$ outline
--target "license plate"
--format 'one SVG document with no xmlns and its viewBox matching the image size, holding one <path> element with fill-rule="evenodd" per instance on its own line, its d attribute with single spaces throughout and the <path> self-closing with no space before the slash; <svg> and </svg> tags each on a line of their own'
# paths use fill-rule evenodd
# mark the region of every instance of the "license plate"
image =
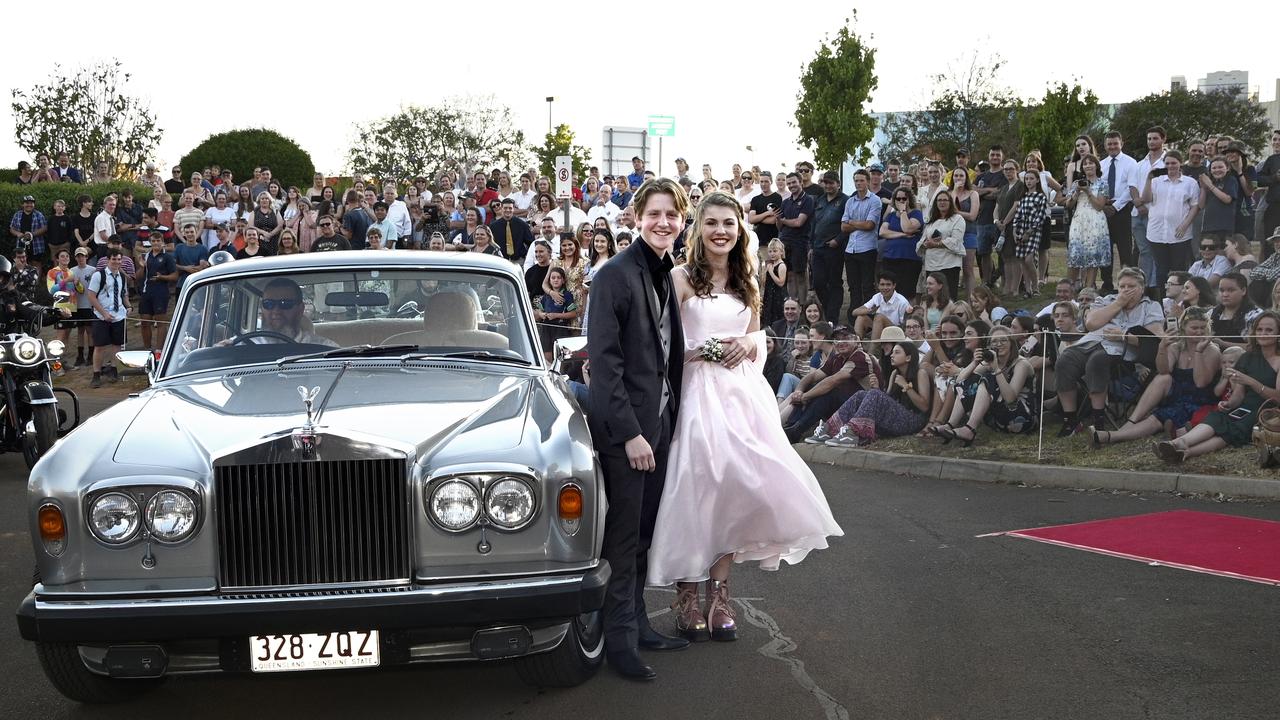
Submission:
<svg viewBox="0 0 1280 720">
<path fill-rule="evenodd" d="M 365 667 L 374 667 L 380 665 L 379 631 L 338 631 L 340 632 L 252 636 L 250 640 L 251 668 L 253 672 L 283 672 Z"/>
</svg>

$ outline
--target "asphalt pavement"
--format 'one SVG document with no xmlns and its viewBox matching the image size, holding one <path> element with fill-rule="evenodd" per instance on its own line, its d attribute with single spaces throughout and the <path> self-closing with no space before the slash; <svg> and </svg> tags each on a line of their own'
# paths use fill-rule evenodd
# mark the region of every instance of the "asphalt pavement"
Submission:
<svg viewBox="0 0 1280 720">
<path fill-rule="evenodd" d="M 19 639 L 11 614 L 0 620 L 0 718 L 241 717 L 655 718 L 868 718 L 940 720 L 954 718 L 1273 718 L 1280 703 L 1280 588 L 1177 570 L 1004 537 L 978 538 L 983 533 L 1184 508 L 1280 520 L 1280 504 L 1218 503 L 1169 495 L 1091 492 L 893 476 L 885 473 L 814 466 L 845 536 L 801 563 L 770 574 L 740 565 L 732 582 L 742 629 L 737 643 L 702 643 L 684 652 L 648 655 L 660 678 L 647 686 L 622 681 L 605 669 L 588 684 L 572 690 L 541 691 L 524 687 L 506 663 L 457 665 L 387 671 L 175 678 L 140 701 L 121 707 L 81 707 L 64 699 L 44 680 L 31 645 Z M 30 588 L 31 568 L 21 457 L 0 455 L 0 606 L 10 613 Z M 668 592 L 649 591 L 658 627 L 670 624 Z M 106 403 L 88 400 L 90 413 Z"/>
</svg>

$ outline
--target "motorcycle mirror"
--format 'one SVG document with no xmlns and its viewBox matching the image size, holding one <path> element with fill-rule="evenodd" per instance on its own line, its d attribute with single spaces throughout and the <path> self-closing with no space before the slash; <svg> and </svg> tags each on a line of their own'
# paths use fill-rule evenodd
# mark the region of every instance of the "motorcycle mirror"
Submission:
<svg viewBox="0 0 1280 720">
<path fill-rule="evenodd" d="M 65 291 L 59 291 L 52 294 L 52 298 L 54 302 L 59 304 L 67 302 L 71 299 L 71 294 Z"/>
</svg>

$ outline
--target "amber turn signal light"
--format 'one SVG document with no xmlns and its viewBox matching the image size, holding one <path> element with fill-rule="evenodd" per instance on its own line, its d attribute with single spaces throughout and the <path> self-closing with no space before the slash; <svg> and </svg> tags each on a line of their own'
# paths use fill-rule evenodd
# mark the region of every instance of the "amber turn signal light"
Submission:
<svg viewBox="0 0 1280 720">
<path fill-rule="evenodd" d="M 581 518 L 583 509 L 583 498 L 581 489 L 573 485 L 567 485 L 560 490 L 558 501 L 559 518 L 566 520 L 577 520 Z"/>
<path fill-rule="evenodd" d="M 64 540 L 66 534 L 66 529 L 64 517 L 61 510 L 57 506 L 49 504 L 41 507 L 38 512 L 38 521 L 42 540 L 48 542 Z"/>
</svg>

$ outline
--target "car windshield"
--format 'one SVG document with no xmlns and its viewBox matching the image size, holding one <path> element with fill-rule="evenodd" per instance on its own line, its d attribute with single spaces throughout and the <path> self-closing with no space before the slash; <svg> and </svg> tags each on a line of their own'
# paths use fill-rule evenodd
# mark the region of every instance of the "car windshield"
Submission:
<svg viewBox="0 0 1280 720">
<path fill-rule="evenodd" d="M 258 363 L 274 363 L 301 356 L 328 357 L 412 357 L 449 356 L 528 365 L 536 363 L 537 349 L 524 321 L 523 293 L 511 279 L 498 275 L 454 270 L 386 269 L 363 268 L 356 270 L 295 271 L 212 280 L 190 290 L 175 318 L 177 329 L 169 339 L 169 350 L 162 363 L 161 376 Z"/>
</svg>

